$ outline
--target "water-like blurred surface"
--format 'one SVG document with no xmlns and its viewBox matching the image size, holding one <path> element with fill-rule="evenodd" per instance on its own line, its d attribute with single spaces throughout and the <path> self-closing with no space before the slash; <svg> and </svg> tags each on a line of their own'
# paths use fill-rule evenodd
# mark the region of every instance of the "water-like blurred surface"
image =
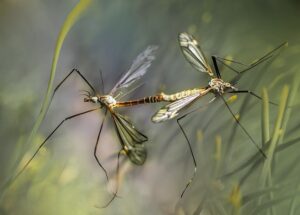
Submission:
<svg viewBox="0 0 300 215">
<path fill-rule="evenodd" d="M 262 87 L 270 87 L 273 81 L 279 79 L 269 90 L 270 101 L 279 102 L 280 93 L 284 84 L 291 84 L 299 68 L 300 39 L 299 20 L 300 4 L 296 1 L 217 1 L 213 0 L 191 1 L 176 0 L 168 1 L 95 1 L 93 5 L 72 29 L 63 46 L 55 80 L 57 84 L 73 68 L 78 68 L 97 89 L 101 90 L 100 68 L 103 72 L 106 94 L 114 86 L 121 74 L 129 68 L 134 58 L 151 43 L 160 46 L 155 62 L 143 79 L 145 84 L 127 98 L 136 98 L 154 94 L 162 91 L 170 93 L 185 89 L 208 85 L 208 76 L 195 71 L 182 56 L 177 39 L 178 32 L 188 31 L 196 37 L 208 59 L 213 55 L 230 58 L 249 64 L 284 41 L 290 44 L 274 59 L 252 70 L 241 79 L 238 85 L 240 89 L 250 89 L 260 94 Z M 175 120 L 160 124 L 151 124 L 150 117 L 162 104 L 154 104 L 124 109 L 120 111 L 129 116 L 138 128 L 150 138 L 147 143 L 148 159 L 144 166 L 138 167 L 122 162 L 124 173 L 118 197 L 107 209 L 98 209 L 111 197 L 112 185 L 107 188 L 104 174 L 94 161 L 93 150 L 103 113 L 92 113 L 66 123 L 52 138 L 26 171 L 8 191 L 1 201 L 1 214 L 173 214 L 181 192 L 193 171 L 193 164 L 184 138 L 177 125 Z M 37 135 L 31 149 L 26 149 L 21 145 L 29 134 L 38 113 L 46 88 L 57 34 L 67 14 L 77 1 L 0 1 L 0 56 L 1 62 L 0 97 L 0 130 L 1 138 L 0 161 L 1 168 L 0 181 L 4 181 L 14 172 L 17 160 L 26 153 L 27 159 L 35 148 L 55 127 L 65 117 L 92 107 L 84 102 L 79 90 L 88 89 L 75 75 L 59 90 Z M 183 124 L 192 143 L 198 165 L 198 171 L 195 180 L 179 204 L 183 213 L 191 214 L 199 205 L 204 197 L 210 200 L 206 204 L 219 209 L 205 210 L 202 214 L 218 214 L 218 210 L 223 207 L 227 214 L 230 203 L 229 198 L 232 187 L 238 183 L 239 177 L 233 177 L 225 182 L 215 179 L 233 168 L 256 152 L 249 139 L 237 128 L 233 139 L 231 134 L 236 124 L 222 103 L 218 101 L 207 108 L 185 118 Z M 261 144 L 261 103 L 253 98 L 240 95 L 232 107 L 237 113 L 245 97 L 249 102 L 240 120 L 257 142 Z M 107 122 L 101 137 L 99 152 L 102 162 L 113 179 L 116 166 L 116 154 L 120 147 L 112 122 Z M 295 145 L 283 152 L 276 163 L 276 172 L 273 183 L 277 184 L 282 181 L 286 169 L 291 169 L 288 178 L 298 177 L 299 168 L 295 164 L 300 146 Z M 299 134 L 298 100 L 289 121 L 283 142 L 295 137 Z M 215 139 L 218 134 L 222 139 L 222 151 L 231 143 L 232 150 L 229 158 L 223 159 L 219 167 L 214 163 Z M 242 187 L 243 194 L 259 187 L 254 175 Z M 276 117 L 276 107 L 271 106 L 270 125 L 272 130 Z M 223 78 L 228 81 L 235 73 L 222 67 Z M 275 207 L 279 212 L 286 211 L 287 203 Z M 208 102 L 208 97 L 195 104 L 200 106 Z"/>
</svg>

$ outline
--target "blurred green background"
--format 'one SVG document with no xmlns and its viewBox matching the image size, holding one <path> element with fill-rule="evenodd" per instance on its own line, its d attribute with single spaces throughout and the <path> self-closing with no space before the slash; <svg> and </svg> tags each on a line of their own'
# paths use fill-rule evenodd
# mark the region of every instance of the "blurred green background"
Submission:
<svg viewBox="0 0 300 215">
<path fill-rule="evenodd" d="M 78 68 L 99 91 L 101 87 L 99 69 L 103 71 L 106 94 L 114 86 L 121 74 L 129 68 L 134 58 L 151 43 L 160 47 L 155 61 L 143 79 L 146 84 L 127 98 L 137 98 L 163 91 L 167 93 L 207 85 L 209 78 L 204 74 L 195 71 L 182 56 L 177 39 L 178 33 L 185 31 L 195 35 L 208 59 L 213 54 L 249 64 L 286 40 L 289 44 L 279 55 L 245 74 L 237 86 L 241 89 L 250 89 L 261 95 L 263 87 L 267 87 L 269 100 L 283 105 L 266 107 L 264 112 L 260 101 L 245 95 L 239 95 L 237 100 L 231 104 L 234 112 L 240 115 L 241 122 L 259 144 L 265 143 L 268 159 L 264 161 L 246 135 L 238 127 L 221 101 L 213 102 L 210 107 L 188 116 L 182 122 L 192 143 L 198 166 L 197 176 L 179 203 L 180 194 L 193 171 L 193 163 L 183 136 L 174 120 L 161 124 L 151 124 L 150 117 L 162 104 L 142 106 L 119 110 L 131 118 L 135 125 L 149 137 L 147 144 L 148 158 L 144 166 L 138 167 L 122 161 L 122 178 L 118 197 L 107 209 L 98 209 L 111 198 L 112 184 L 107 187 L 105 176 L 94 160 L 93 150 L 103 112 L 94 113 L 69 121 L 54 135 L 20 178 L 7 189 L 2 186 L 15 172 L 21 160 L 26 161 L 36 148 L 64 117 L 93 107 L 85 103 L 79 91 L 87 88 L 75 75 L 59 90 L 33 142 L 29 146 L 25 143 L 37 117 L 45 94 L 57 35 L 67 15 L 78 1 L 33 1 L 3 0 L 0 4 L 1 45 L 0 114 L 1 127 L 0 172 L 1 191 L 0 214 L 197 214 L 299 214 L 299 148 L 299 90 L 297 86 L 299 80 L 300 56 L 299 2 L 294 0 L 288 1 L 218 1 L 214 0 L 190 1 L 177 0 L 169 1 L 141 1 L 137 0 L 95 1 L 75 24 L 65 40 L 58 63 L 54 86 L 73 68 Z M 116 165 L 116 154 L 120 146 L 112 124 L 107 122 L 101 137 L 99 155 L 113 182 Z M 224 80 L 230 80 L 235 73 L 221 66 Z M 204 105 L 210 98 L 205 98 L 196 105 Z M 264 137 L 269 129 L 271 141 Z M 269 116 L 269 122 L 261 121 Z M 287 108 L 286 102 L 294 108 Z M 283 91 L 285 84 L 289 90 Z"/>
</svg>

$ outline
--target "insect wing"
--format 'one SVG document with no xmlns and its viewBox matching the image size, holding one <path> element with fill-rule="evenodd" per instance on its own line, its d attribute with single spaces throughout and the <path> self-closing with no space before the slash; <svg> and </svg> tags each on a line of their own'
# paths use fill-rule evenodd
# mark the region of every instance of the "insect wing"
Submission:
<svg viewBox="0 0 300 215">
<path fill-rule="evenodd" d="M 185 97 L 169 104 L 160 109 L 152 118 L 152 121 L 156 123 L 165 121 L 173 118 L 177 116 L 181 110 L 187 107 L 193 103 L 200 95 L 201 94 L 197 93 L 190 96 Z"/>
<path fill-rule="evenodd" d="M 123 95 L 123 94 L 122 90 L 129 87 L 138 80 L 146 73 L 152 62 L 155 59 L 155 55 L 154 57 L 155 51 L 159 48 L 156 46 L 148 46 L 143 52 L 139 54 L 133 62 L 129 70 L 124 74 L 111 91 L 109 95 L 114 95 L 115 97 L 119 97 Z"/>
<path fill-rule="evenodd" d="M 179 41 L 182 52 L 185 57 L 190 64 L 197 70 L 201 72 L 207 73 L 212 77 L 214 76 L 210 66 L 207 62 L 203 53 L 197 41 L 190 35 L 186 33 L 180 33 L 179 36 Z"/>
<path fill-rule="evenodd" d="M 131 122 L 122 115 L 117 113 L 112 113 L 113 120 L 116 127 L 117 133 L 123 148 L 129 158 L 133 163 L 137 165 L 141 165 L 145 162 L 147 155 L 146 149 L 144 145 L 144 142 L 148 140 L 148 138 L 140 132 L 133 126 Z"/>
</svg>

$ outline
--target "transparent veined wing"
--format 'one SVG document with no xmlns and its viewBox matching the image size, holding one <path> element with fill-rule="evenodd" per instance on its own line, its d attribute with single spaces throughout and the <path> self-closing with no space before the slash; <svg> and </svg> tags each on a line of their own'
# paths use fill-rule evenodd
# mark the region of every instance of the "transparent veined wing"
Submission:
<svg viewBox="0 0 300 215">
<path fill-rule="evenodd" d="M 212 77 L 214 77 L 214 75 L 210 66 L 207 62 L 207 61 L 197 41 L 190 35 L 186 33 L 180 33 L 179 36 L 179 41 L 182 52 L 185 57 L 190 64 L 197 70 L 208 74 Z"/>
<path fill-rule="evenodd" d="M 156 123 L 165 121 L 176 117 L 182 109 L 186 108 L 193 103 L 196 99 L 200 97 L 201 95 L 200 93 L 196 93 L 196 94 L 191 95 L 183 98 L 171 103 L 166 105 L 159 110 L 152 118 L 152 121 Z"/>
<path fill-rule="evenodd" d="M 124 74 L 111 91 L 109 95 L 113 95 L 116 98 L 123 96 L 125 92 L 124 93 L 124 88 L 128 88 L 134 83 L 138 80 L 146 73 L 152 62 L 155 58 L 155 52 L 158 48 L 158 46 L 148 46 L 143 52 L 139 54 L 133 62 L 129 70 Z"/>
<path fill-rule="evenodd" d="M 122 115 L 114 112 L 115 113 L 111 113 L 113 118 L 117 133 L 123 149 L 131 161 L 132 162 L 137 165 L 142 165 L 145 161 L 147 156 L 147 152 L 145 147 L 143 143 L 149 139 L 143 134 L 136 129 L 131 122 Z"/>
</svg>

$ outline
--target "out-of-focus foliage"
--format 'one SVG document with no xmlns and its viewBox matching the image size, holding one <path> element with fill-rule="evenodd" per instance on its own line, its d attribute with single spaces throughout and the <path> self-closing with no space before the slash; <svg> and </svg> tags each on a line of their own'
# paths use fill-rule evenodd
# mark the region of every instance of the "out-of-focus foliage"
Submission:
<svg viewBox="0 0 300 215">
<path fill-rule="evenodd" d="M 44 98 L 40 112 L 35 122 L 31 132 L 26 143 L 26 145 L 32 141 L 38 130 L 45 116 L 50 105 L 53 93 L 53 84 L 55 76 L 58 61 L 63 43 L 68 33 L 74 24 L 78 19 L 83 12 L 89 7 L 92 1 L 90 0 L 81 0 L 72 10 L 67 17 L 58 35 L 57 39 L 51 67 L 47 90 L 46 94 Z"/>
<path fill-rule="evenodd" d="M 26 141 L 22 141 L 18 143 L 24 148 L 28 150 L 30 143 L 32 143 L 39 128 L 46 114 L 49 107 L 54 94 L 53 89 L 53 84 L 57 65 L 61 49 L 64 41 L 69 31 L 76 21 L 91 3 L 91 0 L 82 0 L 73 8 L 69 14 L 66 19 L 59 33 L 56 44 L 52 62 L 48 84 L 47 91 L 43 101 L 41 109 L 38 116 L 28 137 Z M 18 177 L 22 173 L 24 169 L 27 165 L 25 160 L 25 163 L 20 163 L 23 165 L 19 165 L 21 159 L 15 158 L 15 167 L 22 167 L 20 168 L 16 168 L 16 173 L 11 175 L 3 185 L 0 189 L 3 197 L 7 189 Z M 30 157 L 26 160 L 30 159 L 28 162 L 31 160 Z M 22 155 L 18 157 L 22 158 Z"/>
<path fill-rule="evenodd" d="M 192 160 L 184 139 L 175 121 L 152 125 L 149 118 L 162 104 L 135 107 L 119 111 L 131 117 L 136 126 L 148 136 L 148 159 L 141 168 L 122 161 L 119 197 L 107 209 L 98 209 L 111 198 L 114 188 L 113 184 L 116 161 L 115 155 L 120 147 L 111 123 L 106 123 L 100 142 L 99 155 L 112 181 L 107 187 L 104 174 L 97 165 L 92 154 L 102 116 L 101 112 L 87 115 L 66 123 L 50 140 L 29 167 L 1 198 L 0 214 L 198 214 L 287 214 L 299 214 L 299 208 L 299 133 L 299 72 L 300 34 L 298 13 L 300 5 L 297 1 L 217 1 L 213 0 L 193 1 L 174 0 L 170 1 L 96 1 L 83 18 L 79 20 L 69 34 L 62 49 L 55 79 L 56 84 L 74 67 L 78 68 L 97 88 L 101 90 L 99 68 L 103 71 L 106 93 L 110 90 L 122 73 L 128 69 L 135 56 L 149 44 L 156 44 L 160 46 L 156 61 L 144 79 L 145 85 L 127 98 L 135 98 L 153 94 L 162 91 L 170 93 L 185 89 L 208 85 L 208 77 L 193 70 L 180 53 L 177 38 L 178 32 L 187 31 L 196 37 L 208 59 L 213 54 L 249 64 L 284 41 L 289 41 L 289 46 L 283 49 L 280 54 L 245 74 L 237 85 L 241 89 L 249 89 L 263 95 L 263 102 L 246 95 L 230 98 L 230 105 L 248 131 L 266 152 L 268 159 L 264 159 L 236 124 L 222 102 L 218 101 L 183 119 L 184 128 L 192 142 L 198 165 L 197 175 L 182 199 L 178 202 L 182 190 L 193 171 Z M 0 85 L 1 167 L 0 180 L 2 184 L 14 173 L 20 157 L 24 155 L 23 164 L 32 152 L 23 145 L 31 130 L 46 90 L 53 51 L 59 30 L 67 14 L 78 1 L 1 1 L 0 6 L 1 44 Z M 90 108 L 90 104 L 83 103 L 79 91 L 87 88 L 75 75 L 58 92 L 51 105 L 48 113 L 32 143 L 32 148 L 36 147 L 55 127 L 65 117 Z M 234 73 L 225 67 L 220 67 L 224 80 L 230 80 Z M 205 98 L 194 106 L 206 105 L 210 98 Z M 269 100 L 280 105 L 268 104 Z"/>
</svg>

